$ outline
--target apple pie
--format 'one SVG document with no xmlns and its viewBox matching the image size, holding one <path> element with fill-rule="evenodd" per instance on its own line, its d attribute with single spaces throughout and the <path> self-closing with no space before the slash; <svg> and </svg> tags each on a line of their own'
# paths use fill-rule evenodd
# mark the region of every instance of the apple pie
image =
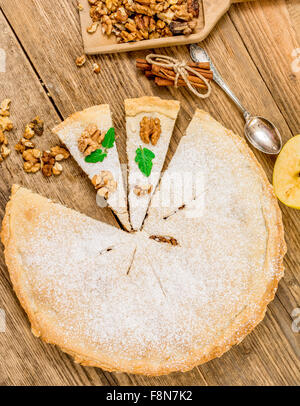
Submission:
<svg viewBox="0 0 300 406">
<path fill-rule="evenodd" d="M 29 317 L 34 334 L 49 343 L 55 344 L 83 365 L 100 367 L 106 370 L 151 375 L 159 375 L 177 371 L 187 371 L 195 366 L 220 356 L 234 345 L 240 343 L 264 317 L 268 303 L 273 299 L 279 281 L 283 274 L 283 257 L 286 251 L 281 214 L 273 190 L 260 166 L 244 140 L 230 132 L 203 111 L 197 110 L 170 164 L 153 196 L 143 230 L 135 233 L 128 233 L 97 221 L 64 207 L 19 186 L 13 186 L 11 199 L 7 206 L 2 229 L 2 241 L 5 247 L 5 258 L 15 292 Z M 85 130 L 80 119 L 77 134 Z M 78 155 L 75 147 L 72 143 L 68 146 Z M 75 130 L 72 123 L 68 134 Z M 169 203 L 164 196 L 170 197 Z"/>
</svg>

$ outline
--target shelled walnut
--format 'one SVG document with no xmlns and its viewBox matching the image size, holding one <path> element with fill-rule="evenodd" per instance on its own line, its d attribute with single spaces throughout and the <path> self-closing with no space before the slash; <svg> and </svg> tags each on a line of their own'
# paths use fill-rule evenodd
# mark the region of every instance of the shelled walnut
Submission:
<svg viewBox="0 0 300 406">
<path fill-rule="evenodd" d="M 24 161 L 24 165 L 23 165 L 25 172 L 30 173 L 34 173 L 38 172 L 41 168 L 41 164 L 40 159 L 42 155 L 41 151 L 35 148 L 31 149 L 26 149 L 22 154 L 23 159 Z"/>
<path fill-rule="evenodd" d="M 25 126 L 24 135 L 23 133 L 23 138 L 29 140 L 35 136 L 35 135 L 42 136 L 42 135 L 44 131 L 44 123 L 37 115 L 32 121 Z"/>
<path fill-rule="evenodd" d="M 89 0 L 90 6 L 90 15 L 94 24 L 101 22 L 102 30 L 107 36 L 114 34 L 117 38 L 118 42 L 130 42 L 171 36 L 179 34 L 189 34 L 195 29 L 199 12 L 199 0 Z M 180 22 L 180 26 L 171 23 Z M 94 32 L 89 27 L 88 32 Z"/>
<path fill-rule="evenodd" d="M 8 118 L 10 115 L 10 108 L 11 100 L 9 99 L 5 99 L 1 102 L 0 107 L 0 163 L 10 155 L 11 151 L 8 146 L 8 140 L 5 131 L 10 131 L 13 129 L 13 125 L 12 121 Z"/>
<path fill-rule="evenodd" d="M 11 151 L 10 150 L 7 145 L 8 145 L 8 141 L 6 136 L 2 130 L 0 128 L 0 162 L 1 162 L 8 157 Z"/>
<path fill-rule="evenodd" d="M 82 67 L 86 62 L 86 57 L 84 54 L 82 55 L 81 56 L 76 58 L 75 62 L 78 67 Z"/>
<path fill-rule="evenodd" d="M 104 139 L 105 135 L 105 134 L 101 132 L 95 124 L 89 124 L 85 129 L 80 136 L 78 140 L 78 148 L 80 152 L 81 152 L 86 156 L 90 155 L 93 152 L 101 147 L 101 144 Z"/>
<path fill-rule="evenodd" d="M 11 131 L 13 129 L 13 125 L 12 121 L 7 117 L 9 116 L 4 116 L 0 115 L 0 129 L 2 129 L 4 131 Z"/>
<path fill-rule="evenodd" d="M 70 157 L 70 153 L 65 148 L 58 146 L 56 146 L 51 148 L 51 153 L 55 158 L 56 161 L 61 161 Z"/>
<path fill-rule="evenodd" d="M 0 107 L 0 116 L 7 117 L 11 116 L 10 115 L 10 108 L 11 100 L 9 99 L 5 99 L 1 102 Z"/>
<path fill-rule="evenodd" d="M 143 142 L 147 144 L 151 143 L 152 145 L 156 145 L 160 137 L 161 133 L 161 125 L 160 120 L 159 118 L 155 118 L 144 116 L 141 121 L 140 124 L 140 137 Z"/>
<path fill-rule="evenodd" d="M 100 196 L 106 198 L 104 199 L 108 199 L 111 194 L 116 191 L 117 187 L 117 183 L 114 179 L 113 174 L 109 171 L 101 171 L 99 175 L 96 175 L 92 178 L 92 182 L 95 188 L 98 192 L 96 193 Z"/>
</svg>

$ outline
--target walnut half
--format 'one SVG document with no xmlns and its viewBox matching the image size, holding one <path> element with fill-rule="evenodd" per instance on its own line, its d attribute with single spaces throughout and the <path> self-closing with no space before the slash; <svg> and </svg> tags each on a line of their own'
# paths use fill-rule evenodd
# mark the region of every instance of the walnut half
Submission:
<svg viewBox="0 0 300 406">
<path fill-rule="evenodd" d="M 85 129 L 80 136 L 78 140 L 78 147 L 79 151 L 83 153 L 85 157 L 89 155 L 93 152 L 101 147 L 101 144 L 104 139 L 105 135 L 104 133 L 101 133 L 97 126 L 94 124 L 89 124 Z"/>
<path fill-rule="evenodd" d="M 143 142 L 147 144 L 151 141 L 151 145 L 156 145 L 160 137 L 161 133 L 161 125 L 160 120 L 159 118 L 155 118 L 144 116 L 141 121 L 140 124 L 140 137 Z"/>
</svg>

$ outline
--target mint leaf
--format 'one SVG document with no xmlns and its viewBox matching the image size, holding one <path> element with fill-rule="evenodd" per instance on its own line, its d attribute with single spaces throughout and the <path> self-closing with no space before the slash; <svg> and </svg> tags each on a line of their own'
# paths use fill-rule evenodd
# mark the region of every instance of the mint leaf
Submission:
<svg viewBox="0 0 300 406">
<path fill-rule="evenodd" d="M 102 145 L 104 148 L 109 149 L 113 147 L 114 146 L 115 138 L 115 129 L 113 127 L 108 130 L 102 143 Z"/>
<path fill-rule="evenodd" d="M 152 161 L 155 157 L 155 154 L 150 150 L 149 149 L 140 147 L 136 151 L 136 153 L 135 162 L 138 163 L 138 166 L 142 173 L 147 177 L 149 177 L 151 173 L 153 164 Z"/>
<path fill-rule="evenodd" d="M 97 149 L 88 156 L 85 157 L 85 161 L 89 163 L 92 163 L 103 162 L 104 158 L 108 155 L 105 153 L 103 153 L 101 149 Z"/>
</svg>

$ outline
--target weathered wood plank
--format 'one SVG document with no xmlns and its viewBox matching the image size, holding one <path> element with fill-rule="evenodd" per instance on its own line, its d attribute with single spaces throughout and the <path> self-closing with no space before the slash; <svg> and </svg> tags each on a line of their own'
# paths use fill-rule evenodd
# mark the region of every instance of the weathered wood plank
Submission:
<svg viewBox="0 0 300 406">
<path fill-rule="evenodd" d="M 86 65 L 80 69 L 75 66 L 74 59 L 82 53 L 78 14 L 76 9 L 66 0 L 53 4 L 53 0 L 45 0 L 41 3 L 37 0 L 0 0 L 4 12 L 26 51 L 35 68 L 49 90 L 58 109 L 64 117 L 76 110 L 97 103 L 109 102 L 112 106 L 117 132 L 121 134 L 118 145 L 124 163 L 126 162 L 123 99 L 127 97 L 135 97 L 147 94 L 154 94 L 166 98 L 175 97 L 181 101 L 182 107 L 171 145 L 168 158 L 170 159 L 186 126 L 195 108 L 200 107 L 207 110 L 228 127 L 241 134 L 243 129 L 243 121 L 241 116 L 221 90 L 215 86 L 211 98 L 205 102 L 196 100 L 186 90 L 162 89 L 156 87 L 135 71 L 134 60 L 137 56 L 143 56 L 147 52 L 142 52 L 130 54 L 102 56 L 90 58 Z M 122 374 L 108 374 L 92 368 L 82 368 L 90 376 L 86 379 L 92 384 L 101 384 L 184 385 L 219 385 L 276 384 L 291 385 L 299 383 L 299 365 L 296 354 L 299 345 L 291 330 L 290 310 L 298 305 L 299 295 L 298 285 L 300 256 L 298 239 L 296 231 L 300 224 L 299 212 L 284 208 L 284 216 L 289 252 L 286 258 L 286 276 L 279 289 L 277 297 L 272 303 L 264 320 L 244 342 L 219 359 L 214 360 L 187 373 L 178 373 L 163 377 L 152 378 Z M 238 32 L 227 15 L 221 22 L 204 44 L 224 77 L 233 86 L 245 105 L 254 112 L 264 115 L 276 123 L 282 132 L 285 140 L 291 136 L 290 125 L 290 117 L 286 120 L 266 83 L 266 78 L 261 73 L 244 45 L 245 39 L 235 21 Z M 188 59 L 188 52 L 186 46 L 157 51 L 181 58 Z M 271 180 L 274 159 L 255 152 Z M 6 379 L 13 383 L 28 379 L 21 375 L 8 374 Z M 102 68 L 101 74 L 97 76 L 91 70 L 93 60 L 99 62 Z M 284 85 L 286 78 L 284 75 L 282 87 L 289 95 L 290 84 Z M 247 5 L 240 6 L 240 14 L 249 9 Z M 22 363 L 17 356 L 10 361 L 14 364 Z M 271 44 L 265 51 L 268 55 L 273 52 Z M 57 357 L 56 362 L 63 366 L 64 361 Z M 49 378 L 48 383 L 56 383 L 55 378 Z M 107 382 L 99 381 L 98 376 L 106 378 Z M 244 25 L 251 26 L 252 22 L 247 20 Z M 250 38 L 255 37 L 255 32 L 250 31 Z M 293 11 L 293 5 L 289 3 L 289 9 Z M 29 355 L 26 363 L 31 363 Z M 48 369 L 48 361 L 43 366 Z M 71 384 L 68 379 L 63 384 Z M 297 20 L 294 13 L 293 21 Z M 64 193 L 60 190 L 56 193 Z"/>
<path fill-rule="evenodd" d="M 287 2 L 283 0 L 264 0 L 249 3 L 234 7 L 230 12 L 230 16 L 243 39 L 248 51 L 260 74 L 263 78 L 281 112 L 285 118 L 294 136 L 300 131 L 299 126 L 300 102 L 300 63 L 298 73 L 293 68 L 293 62 L 295 58 L 293 51 L 300 47 L 300 1 Z"/>
<path fill-rule="evenodd" d="M 31 334 L 28 320 L 12 290 L 4 260 L 1 246 L 0 265 L 0 308 L 5 310 L 7 324 L 6 333 L 0 333 L 0 385 L 85 385 L 94 384 L 106 385 L 110 382 L 101 371 L 87 370 L 73 363 L 71 359 L 53 346 L 44 344 Z M 0 10 L 0 47 L 6 51 L 6 73 L 0 73 L 0 101 L 7 97 L 12 99 L 11 117 L 15 125 L 15 130 L 9 134 L 9 144 L 12 149 L 21 136 L 25 124 L 38 114 L 45 119 L 46 128 L 43 136 L 35 140 L 41 148 L 47 148 L 51 145 L 55 145 L 57 139 L 49 132 L 53 125 L 60 120 L 30 65 L 16 41 Z M 22 158 L 14 151 L 0 166 L 0 218 L 3 218 L 5 206 L 10 194 L 10 188 L 13 183 L 19 183 L 67 205 L 99 219 L 117 225 L 109 210 L 102 211 L 96 206 L 94 190 L 89 187 L 89 183 L 71 159 L 64 163 L 64 171 L 60 178 L 44 179 L 41 174 L 29 175 L 22 171 Z"/>
</svg>

